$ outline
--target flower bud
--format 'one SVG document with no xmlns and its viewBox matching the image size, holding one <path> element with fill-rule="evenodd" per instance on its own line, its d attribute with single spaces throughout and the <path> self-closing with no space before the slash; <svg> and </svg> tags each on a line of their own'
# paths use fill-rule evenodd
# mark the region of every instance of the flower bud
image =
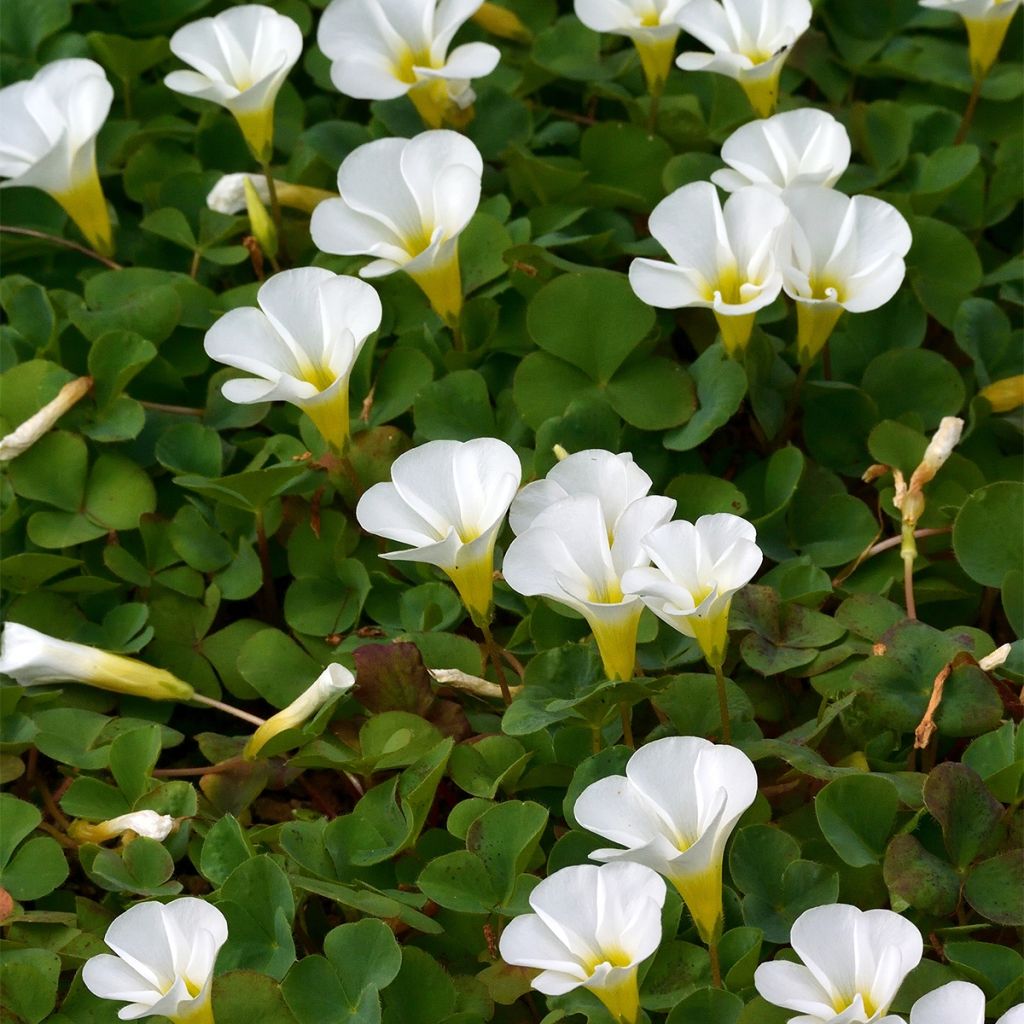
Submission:
<svg viewBox="0 0 1024 1024">
<path fill-rule="evenodd" d="M 13 431 L 0 440 L 0 461 L 12 460 L 29 448 L 55 425 L 57 421 L 89 391 L 93 383 L 92 377 L 86 376 L 68 381 L 61 389 L 57 396 L 21 424 Z"/>
<path fill-rule="evenodd" d="M 276 228 L 250 177 L 245 177 L 243 183 L 246 207 L 252 231 L 265 255 L 272 259 L 276 257 L 278 249 L 278 240 Z"/>
<path fill-rule="evenodd" d="M 342 665 L 335 663 L 328 666 L 311 686 L 290 704 L 262 724 L 249 740 L 243 752 L 245 758 L 251 760 L 256 758 L 263 747 L 273 738 L 286 730 L 300 727 L 331 699 L 348 691 L 354 685 L 355 679 L 352 673 Z"/>
<path fill-rule="evenodd" d="M 979 660 L 978 665 L 982 670 L 989 672 L 1003 665 L 1009 656 L 1012 644 L 1006 643 L 999 647 L 988 655 Z"/>
<path fill-rule="evenodd" d="M 1008 412 L 1024 405 L 1024 374 L 1022 374 L 1000 380 L 988 385 L 978 393 L 988 401 L 994 412 L 1001 413 Z"/>
<path fill-rule="evenodd" d="M 122 815 L 95 824 L 80 820 L 73 821 L 68 830 L 69 836 L 81 843 L 101 843 L 130 833 L 163 842 L 175 827 L 175 819 L 169 815 L 162 815 L 153 810 L 147 809 Z"/>
</svg>

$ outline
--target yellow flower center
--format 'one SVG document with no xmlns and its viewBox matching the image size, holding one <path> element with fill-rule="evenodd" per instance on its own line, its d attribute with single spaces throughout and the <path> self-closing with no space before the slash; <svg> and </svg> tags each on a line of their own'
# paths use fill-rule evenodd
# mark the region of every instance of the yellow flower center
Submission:
<svg viewBox="0 0 1024 1024">
<path fill-rule="evenodd" d="M 414 67 L 420 67 L 435 68 L 441 66 L 433 60 L 428 50 L 414 51 L 407 47 L 402 54 L 394 61 L 393 68 L 396 77 L 401 81 L 412 84 L 418 81 Z"/>
<path fill-rule="evenodd" d="M 589 974 L 593 974 L 597 967 L 604 963 L 608 963 L 612 968 L 625 968 L 631 964 L 632 958 L 621 949 L 613 947 L 608 949 L 600 949 L 590 957 L 583 960 L 582 965 Z"/>
<path fill-rule="evenodd" d="M 844 302 L 844 290 L 840 282 L 830 275 L 825 274 L 820 276 L 810 275 L 808 280 L 811 291 L 811 299 Z M 834 295 L 829 294 L 830 289 L 834 290 Z"/>
<path fill-rule="evenodd" d="M 862 992 L 860 993 L 855 993 L 850 997 L 843 995 L 836 996 L 833 1000 L 833 1008 L 838 1015 L 853 1005 L 858 994 L 861 996 L 865 1013 L 868 1017 L 872 1016 L 882 1008 L 876 1006 L 870 996 Z"/>
</svg>

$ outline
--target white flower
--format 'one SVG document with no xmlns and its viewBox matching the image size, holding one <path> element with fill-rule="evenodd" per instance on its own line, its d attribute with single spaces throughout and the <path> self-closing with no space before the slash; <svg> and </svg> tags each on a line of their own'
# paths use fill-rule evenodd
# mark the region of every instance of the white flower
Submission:
<svg viewBox="0 0 1024 1024">
<path fill-rule="evenodd" d="M 913 1005 L 910 1015 L 910 1024 L 984 1024 L 986 998 L 984 992 L 976 985 L 963 981 L 952 981 L 919 998 Z M 1017 1004 L 1000 1017 L 996 1024 L 1024 1024 L 1024 1004 Z"/>
<path fill-rule="evenodd" d="M 100 253 L 109 257 L 113 249 L 110 219 L 96 168 L 95 151 L 96 138 L 105 121 L 113 98 L 113 90 L 102 67 L 91 59 L 60 59 L 43 66 L 30 80 L 16 82 L 0 90 L 0 177 L 8 178 L 0 187 L 27 186 L 47 191 L 64 209 L 88 241 Z"/>
<path fill-rule="evenodd" d="M 321 18 L 317 38 L 319 47 L 331 61 L 331 79 L 340 92 L 357 99 L 384 100 L 408 95 L 428 127 L 439 128 L 445 121 L 462 122 L 458 112 L 470 107 L 475 97 L 469 81 L 490 74 L 499 62 L 500 50 L 486 43 L 466 43 L 448 52 L 453 36 L 481 5 L 482 0 L 333 0 Z"/>
<path fill-rule="evenodd" d="M 104 936 L 106 944 L 117 955 L 101 954 L 90 958 L 84 966 L 82 978 L 87 988 L 99 998 L 128 1002 L 117 1014 L 124 1021 L 163 1014 L 176 1024 L 214 1024 L 210 1003 L 213 972 L 217 954 L 228 938 L 227 921 L 217 908 L 201 899 L 182 897 L 164 905 L 151 901 L 135 905 L 113 921 Z"/>
<path fill-rule="evenodd" d="M 337 275 L 323 268 L 305 267 L 277 273 L 262 285 L 256 297 L 260 308 L 244 307 L 229 311 L 210 328 L 203 344 L 210 358 L 258 376 L 228 381 L 222 387 L 226 399 L 242 404 L 282 399 L 300 407 L 313 421 L 325 439 L 340 450 L 347 441 L 349 429 L 349 375 L 367 337 L 380 327 L 382 306 L 374 289 L 356 278 Z"/>
<path fill-rule="evenodd" d="M 680 11 L 690 0 L 575 0 L 575 14 L 583 24 L 594 31 L 627 36 L 632 40 L 638 52 L 650 92 L 654 95 L 660 94 L 670 71 L 680 27 L 678 19 Z"/>
<path fill-rule="evenodd" d="M 856 313 L 876 309 L 890 300 L 899 288 L 905 275 L 904 258 L 913 241 L 908 223 L 894 207 L 884 201 L 865 195 L 850 197 L 828 188 L 794 187 L 783 195 L 791 214 L 790 242 L 781 255 L 784 291 L 797 302 L 798 326 L 798 357 L 807 366 L 825 344 L 843 310 Z"/>
<path fill-rule="evenodd" d="M 523 533 L 538 515 L 551 505 L 567 497 L 591 494 L 598 496 L 607 529 L 613 532 L 617 521 L 630 503 L 647 495 L 652 485 L 651 479 L 633 460 L 632 453 L 614 453 L 599 449 L 590 449 L 567 455 L 550 470 L 545 478 L 526 485 L 514 498 L 510 511 L 510 526 L 516 535 Z"/>
<path fill-rule="evenodd" d="M 679 12 L 678 21 L 685 30 L 707 46 L 713 53 L 683 52 L 675 63 L 684 70 L 717 72 L 737 80 L 746 93 L 755 112 L 764 118 L 774 111 L 778 95 L 779 76 L 790 48 L 809 26 L 812 13 L 810 0 L 691 0 Z"/>
<path fill-rule="evenodd" d="M 493 586 L 493 555 L 496 538 L 521 479 L 521 465 L 513 448 L 496 438 L 477 438 L 466 442 L 435 440 L 404 453 L 392 464 L 392 482 L 375 484 L 361 496 L 355 514 L 360 525 L 367 532 L 413 546 L 382 555 L 386 559 L 422 562 L 440 567 L 452 580 L 475 622 L 487 623 L 491 617 Z"/>
<path fill-rule="evenodd" d="M 728 513 L 701 516 L 696 522 L 675 521 L 649 533 L 643 544 L 655 567 L 632 569 L 623 579 L 623 591 L 638 596 L 658 617 L 683 634 L 697 639 L 709 664 L 719 669 L 724 662 L 728 641 L 728 616 L 733 595 L 752 578 L 762 562 L 762 553 L 757 545 L 755 528 L 746 520 Z"/>
<path fill-rule="evenodd" d="M 411 139 L 385 138 L 361 145 L 346 157 L 338 170 L 339 197 L 319 204 L 312 216 L 311 231 L 314 242 L 325 253 L 374 256 L 374 260 L 360 270 L 360 277 L 373 278 L 404 270 L 416 281 L 440 316 L 450 323 L 457 320 L 462 303 L 457 244 L 459 235 L 473 217 L 479 202 L 483 162 L 475 145 L 454 131 L 427 131 Z"/>
<path fill-rule="evenodd" d="M 612 862 L 634 862 L 648 866 L 669 880 L 683 897 L 704 942 L 716 942 L 722 928 L 722 866 L 726 843 L 742 813 L 752 804 L 757 794 L 757 775 L 751 760 L 736 748 L 695 737 L 667 737 L 645 745 L 630 757 L 623 776 L 610 776 L 589 785 L 577 799 L 572 812 L 580 826 L 627 849 L 599 849 L 589 855 L 596 860 Z"/>
<path fill-rule="evenodd" d="M 120 836 L 127 832 L 162 842 L 175 828 L 175 817 L 160 814 L 153 810 L 147 809 L 121 815 L 95 824 L 80 820 L 73 822 L 68 830 L 70 836 L 80 842 L 101 843 Z"/>
<path fill-rule="evenodd" d="M 207 206 L 214 211 L 231 215 L 241 213 L 247 210 L 245 183 L 248 180 L 262 203 L 269 204 L 271 199 L 265 174 L 243 173 L 228 174 L 221 177 L 207 196 Z M 298 185 L 274 179 L 274 183 L 280 205 L 311 213 L 318 203 L 332 197 L 336 194 L 310 186 Z"/>
<path fill-rule="evenodd" d="M 263 747 L 274 737 L 287 730 L 299 727 L 319 711 L 327 702 L 351 689 L 355 682 L 353 673 L 340 664 L 333 663 L 326 667 L 314 683 L 310 686 L 290 704 L 259 726 L 246 745 L 242 756 L 248 759 L 255 759 Z"/>
<path fill-rule="evenodd" d="M 637 974 L 639 964 L 655 952 L 662 938 L 661 911 L 667 890 L 660 876 L 642 865 L 621 862 L 599 866 L 585 865 L 563 868 L 539 883 L 528 898 L 535 913 L 516 917 L 503 930 L 498 947 L 505 963 L 540 969 L 531 986 L 546 995 L 561 995 L 582 986 L 590 990 L 605 1004 L 617 1024 L 635 1024 L 639 1013 Z"/>
<path fill-rule="evenodd" d="M 851 143 L 845 128 L 828 113 L 807 106 L 750 122 L 737 129 L 724 143 L 721 152 L 722 160 L 729 166 L 713 173 L 710 179 L 725 191 L 734 192 L 751 184 L 777 192 L 798 185 L 832 186 L 847 168 L 851 154 Z"/>
<path fill-rule="evenodd" d="M 649 305 L 665 308 L 694 306 L 713 309 L 726 350 L 733 356 L 741 352 L 748 342 L 757 310 L 769 305 L 777 297 L 782 286 L 782 275 L 777 263 L 777 250 L 789 218 L 786 207 L 779 197 L 759 188 L 745 188 L 733 193 L 722 207 L 715 186 L 708 182 L 696 182 L 683 186 L 658 203 L 649 219 L 650 232 L 666 250 L 672 262 L 638 258 L 632 262 L 629 272 L 630 284 L 638 297 Z"/>
<path fill-rule="evenodd" d="M 555 502 L 535 516 L 527 529 L 511 543 L 505 555 L 502 572 L 510 588 L 525 596 L 544 596 L 578 611 L 587 621 L 595 637 L 608 679 L 632 680 L 635 666 L 636 634 L 643 605 L 638 599 L 622 592 L 622 575 L 636 566 L 647 564 L 649 557 L 642 543 L 645 536 L 672 517 L 676 501 L 662 496 L 641 497 L 629 503 L 609 529 L 600 497 L 584 492 Z"/>
<path fill-rule="evenodd" d="M 302 52 L 302 35 L 298 25 L 291 19 L 264 5 L 246 4 L 225 10 L 213 17 L 202 18 L 179 29 L 171 36 L 170 47 L 175 55 L 194 69 L 174 71 L 165 77 L 165 84 L 176 92 L 214 102 L 230 111 L 236 119 L 255 158 L 262 164 L 269 164 L 273 149 L 273 111 L 278 91 Z"/>
<path fill-rule="evenodd" d="M 190 700 L 193 695 L 193 688 L 164 670 L 155 668 L 140 661 L 81 644 L 60 640 L 18 623 L 6 622 L 0 634 L 0 673 L 8 675 L 24 686 L 71 681 L 84 683 L 102 689 L 160 700 Z"/>
<path fill-rule="evenodd" d="M 968 31 L 970 64 L 975 78 L 980 79 L 986 75 L 996 60 L 1014 15 L 1023 0 L 919 0 L 922 6 L 961 15 Z"/>
<path fill-rule="evenodd" d="M 755 972 L 755 986 L 762 997 L 773 1004 L 798 1011 L 801 1016 L 790 1019 L 791 1024 L 899 1024 L 899 1017 L 886 1017 L 890 1005 L 905 977 L 920 962 L 924 943 L 915 925 L 892 911 L 881 909 L 862 911 L 851 905 L 833 904 L 813 908 L 800 915 L 792 926 L 790 943 L 804 964 L 778 960 L 760 965 Z"/>
</svg>

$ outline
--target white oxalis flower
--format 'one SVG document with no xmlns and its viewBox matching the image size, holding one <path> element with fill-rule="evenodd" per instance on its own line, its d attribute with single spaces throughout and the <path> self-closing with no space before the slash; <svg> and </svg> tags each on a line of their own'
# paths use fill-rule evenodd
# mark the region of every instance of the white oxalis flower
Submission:
<svg viewBox="0 0 1024 1024">
<path fill-rule="evenodd" d="M 351 671 L 336 662 L 328 665 L 316 680 L 292 702 L 259 726 L 244 748 L 243 756 L 248 759 L 254 759 L 272 738 L 287 730 L 299 727 L 312 717 L 329 701 L 354 687 L 355 678 Z"/>
<path fill-rule="evenodd" d="M 680 28 L 678 13 L 690 0 L 575 0 L 574 7 L 576 15 L 583 24 L 594 31 L 625 36 L 632 40 L 637 50 L 652 95 L 660 94 L 670 71 Z"/>
<path fill-rule="evenodd" d="M 756 543 L 756 530 L 748 521 L 728 513 L 718 513 L 701 517 L 694 523 L 680 520 L 669 523 L 651 532 L 642 542 L 654 566 L 632 569 L 623 579 L 623 591 L 637 596 L 661 619 L 683 634 L 696 638 L 709 664 L 719 669 L 724 662 L 728 643 L 728 619 L 732 598 L 739 589 L 748 583 L 761 564 L 763 555 Z"/>
<path fill-rule="evenodd" d="M 691 306 L 713 309 L 727 353 L 735 356 L 743 351 L 752 332 L 756 311 L 770 304 L 778 296 L 783 280 L 776 256 L 790 217 L 781 198 L 761 188 L 744 188 L 732 194 L 723 206 L 713 183 L 695 182 L 681 187 L 657 204 L 649 219 L 649 231 L 666 250 L 671 262 L 640 258 L 633 260 L 629 270 L 629 280 L 635 294 L 648 305 L 664 308 Z"/>
<path fill-rule="evenodd" d="M 888 302 L 898 290 L 905 276 L 904 258 L 912 245 L 912 233 L 906 220 L 891 204 L 867 195 L 848 196 L 835 190 L 810 187 L 788 188 L 783 197 L 791 215 L 789 242 L 780 252 L 784 291 L 797 303 L 799 360 L 807 366 L 824 346 L 844 309 L 856 313 L 876 309 Z"/>
<path fill-rule="evenodd" d="M 746 93 L 755 112 L 763 118 L 773 113 L 777 101 L 779 80 L 783 65 L 791 47 L 810 25 L 812 10 L 810 0 L 689 0 L 678 14 L 678 22 L 690 34 L 706 45 L 713 52 L 683 52 L 675 63 L 684 70 L 717 72 L 737 80 Z"/>
<path fill-rule="evenodd" d="M 114 93 L 102 67 L 92 60 L 74 58 L 54 61 L 41 68 L 30 80 L 16 82 L 0 90 L 0 176 L 8 179 L 0 184 L 0 188 L 17 186 L 34 187 L 47 192 L 61 205 L 91 245 L 101 254 L 109 256 L 113 249 L 110 219 L 96 168 L 95 150 L 96 138 L 107 117 Z"/>
<path fill-rule="evenodd" d="M 921 6 L 957 14 L 963 18 L 968 34 L 970 64 L 975 78 L 980 80 L 987 74 L 996 60 L 1016 10 L 1021 6 L 1022 0 L 919 0 Z"/>
<path fill-rule="evenodd" d="M 265 5 L 244 4 L 188 24 L 177 30 L 170 39 L 170 48 L 175 55 L 194 69 L 173 71 L 165 77 L 165 84 L 176 92 L 213 102 L 227 109 L 235 117 L 254 156 L 262 164 L 269 164 L 273 149 L 273 115 L 276 96 L 288 74 L 302 53 L 302 32 L 294 21 Z"/>
<path fill-rule="evenodd" d="M 505 927 L 498 946 L 504 962 L 542 970 L 532 981 L 532 986 L 546 995 L 561 995 L 583 986 L 604 1002 L 616 1023 L 635 1024 L 639 1013 L 637 974 L 639 965 L 656 951 L 662 938 L 661 911 L 666 893 L 665 883 L 655 872 L 639 864 L 620 862 L 601 866 L 585 865 L 567 867 L 552 874 L 533 889 L 528 899 L 535 913 L 518 916 Z"/>
<path fill-rule="evenodd" d="M 919 998 L 911 1009 L 909 1024 L 984 1024 L 986 999 L 985 994 L 977 985 L 963 981 L 952 981 Z M 1024 1024 L 1024 1004 L 1019 1004 L 1006 1011 L 995 1024 Z"/>
<path fill-rule="evenodd" d="M 733 192 L 752 184 L 778 193 L 792 186 L 811 185 L 831 187 L 848 167 L 851 155 L 851 144 L 846 129 L 828 113 L 809 107 L 789 111 L 745 124 L 732 133 L 722 146 L 721 158 L 729 167 L 714 172 L 710 179 L 724 191 Z"/>
<path fill-rule="evenodd" d="M 331 61 L 331 79 L 341 93 L 358 99 L 383 100 L 408 95 L 428 127 L 438 128 L 446 121 L 461 122 L 460 112 L 470 107 L 475 97 L 470 81 L 491 74 L 500 59 L 500 50 L 483 42 L 465 43 L 448 52 L 455 33 L 479 8 L 483 0 L 333 0 L 322 15 L 317 36 L 318 46 Z"/>
<path fill-rule="evenodd" d="M 610 862 L 638 862 L 656 871 L 673 884 L 683 898 L 705 943 L 716 941 L 722 926 L 722 869 L 725 846 L 739 818 L 757 796 L 757 775 L 751 760 L 735 747 L 714 744 L 699 737 L 667 737 L 642 746 L 629 759 L 623 776 L 609 776 L 589 785 L 576 800 L 572 814 L 583 828 L 627 848 L 623 849 L 600 849 L 590 854 L 593 859 Z"/>
<path fill-rule="evenodd" d="M 391 467 L 391 482 L 378 483 L 366 491 L 357 504 L 356 517 L 361 527 L 367 532 L 412 546 L 382 555 L 386 559 L 422 562 L 440 567 L 452 580 L 475 622 L 488 623 L 492 612 L 493 556 L 496 538 L 521 479 L 521 464 L 513 448 L 496 438 L 478 438 L 464 442 L 445 440 L 430 441 L 399 456 Z"/>
<path fill-rule="evenodd" d="M 121 836 L 128 832 L 162 842 L 175 828 L 175 818 L 169 815 L 164 815 L 150 809 L 144 809 L 115 817 L 95 824 L 80 820 L 73 822 L 68 830 L 70 836 L 81 842 L 101 843 Z"/>
<path fill-rule="evenodd" d="M 483 161 L 475 145 L 455 131 L 440 130 L 424 132 L 411 139 L 385 138 L 361 145 L 346 157 L 338 170 L 338 197 L 318 204 L 310 223 L 314 243 L 324 252 L 345 255 L 367 255 L 375 258 L 358 273 L 365 278 L 380 277 L 404 269 L 422 289 L 439 315 L 449 323 L 456 321 L 463 302 L 458 257 L 458 237 L 475 213 L 479 202 Z"/>
<path fill-rule="evenodd" d="M 213 971 L 218 952 L 228 938 L 227 922 L 220 910 L 203 900 L 183 896 L 165 905 L 151 901 L 135 905 L 113 921 L 103 939 L 115 955 L 101 954 L 89 959 L 83 969 L 83 980 L 87 988 L 99 998 L 127 1002 L 117 1015 L 124 1021 L 159 1015 L 167 1017 L 175 1024 L 213 1024 L 211 997 Z"/>
<path fill-rule="evenodd" d="M 652 485 L 651 479 L 634 461 L 631 453 L 614 453 L 600 449 L 589 449 L 569 454 L 551 468 L 545 478 L 527 484 L 516 496 L 510 509 L 510 525 L 516 535 L 523 533 L 540 513 L 550 506 L 566 497 L 593 494 L 599 498 L 606 528 L 613 533 L 616 523 L 630 503 L 647 495 Z"/>
<path fill-rule="evenodd" d="M 208 330 L 203 344 L 210 358 L 257 376 L 226 381 L 222 391 L 228 400 L 242 404 L 282 399 L 298 406 L 313 420 L 323 437 L 340 450 L 345 446 L 349 431 L 349 375 L 365 341 L 380 325 L 383 310 L 375 290 L 364 282 L 320 268 L 306 267 L 283 271 L 267 280 L 256 295 L 259 308 L 243 307 L 229 311 Z"/>
<path fill-rule="evenodd" d="M 792 926 L 790 942 L 803 964 L 777 960 L 759 965 L 755 973 L 755 986 L 762 997 L 773 1004 L 797 1011 L 801 1015 L 790 1019 L 790 1024 L 901 1024 L 899 1017 L 887 1016 L 890 1005 L 904 979 L 922 958 L 923 944 L 921 934 L 911 922 L 891 911 L 882 909 L 864 911 L 844 903 L 815 907 L 801 914 Z"/>
<path fill-rule="evenodd" d="M 137 660 L 78 643 L 60 640 L 19 623 L 6 622 L 0 634 L 0 674 L 11 676 L 23 687 L 69 681 L 80 682 L 102 689 L 160 700 L 190 700 L 194 694 L 193 688 L 170 673 Z"/>
<path fill-rule="evenodd" d="M 254 188 L 261 203 L 268 204 L 272 201 L 266 175 L 241 172 L 222 176 L 207 195 L 207 206 L 217 212 L 232 215 L 247 211 L 246 182 Z M 295 184 L 274 179 L 274 185 L 280 205 L 310 213 L 322 200 L 334 197 L 334 193 L 309 186 Z"/>
<path fill-rule="evenodd" d="M 623 592 L 622 577 L 627 571 L 650 561 L 642 541 L 653 529 L 668 521 L 675 509 L 675 500 L 660 496 L 639 497 L 628 504 L 609 527 L 601 499 L 594 493 L 580 493 L 552 503 L 532 519 L 528 528 L 512 541 L 505 555 L 502 572 L 510 588 L 525 596 L 545 596 L 582 614 L 593 632 L 608 680 L 633 679 L 636 655 L 636 634 L 643 605 L 639 599 Z"/>
</svg>

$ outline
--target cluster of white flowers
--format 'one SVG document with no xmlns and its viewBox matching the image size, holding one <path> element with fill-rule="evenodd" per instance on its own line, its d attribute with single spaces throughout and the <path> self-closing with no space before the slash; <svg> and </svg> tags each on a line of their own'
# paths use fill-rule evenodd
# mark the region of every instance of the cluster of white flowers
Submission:
<svg viewBox="0 0 1024 1024">
<path fill-rule="evenodd" d="M 742 352 L 749 340 L 757 311 L 773 302 L 783 290 L 796 303 L 798 326 L 797 349 L 801 365 L 809 365 L 823 348 L 843 311 L 864 312 L 883 306 L 898 291 L 905 274 L 904 258 L 913 242 L 908 223 L 892 205 L 866 195 L 850 197 L 832 188 L 849 163 L 851 148 L 845 129 L 830 114 L 807 107 L 741 126 L 723 145 L 722 158 L 729 167 L 713 174 L 711 183 L 697 182 L 683 186 L 658 203 L 650 217 L 650 232 L 664 247 L 672 262 L 637 258 L 630 267 L 630 281 L 636 294 L 650 305 L 665 308 L 692 306 L 713 309 L 725 347 L 733 356 Z M 731 194 L 723 206 L 714 184 Z"/>
<path fill-rule="evenodd" d="M 762 559 L 751 524 L 729 513 L 702 516 L 695 524 L 672 520 L 675 500 L 648 494 L 653 481 L 633 462 L 632 455 L 599 450 L 580 451 L 559 461 L 544 479 L 529 484 L 516 494 L 522 472 L 516 452 L 501 439 L 483 438 L 465 442 L 434 441 L 406 453 L 394 463 L 391 483 L 376 484 L 361 497 L 356 516 L 365 531 L 413 546 L 383 557 L 436 564 L 452 578 L 475 620 L 486 625 L 491 615 L 495 540 L 507 512 L 515 537 L 504 556 L 502 574 L 511 588 L 524 596 L 543 596 L 583 615 L 592 631 L 609 680 L 628 680 L 634 677 L 638 622 L 645 605 L 680 633 L 696 638 L 710 665 L 719 669 L 724 661 L 731 597 L 756 573 Z"/>
</svg>

